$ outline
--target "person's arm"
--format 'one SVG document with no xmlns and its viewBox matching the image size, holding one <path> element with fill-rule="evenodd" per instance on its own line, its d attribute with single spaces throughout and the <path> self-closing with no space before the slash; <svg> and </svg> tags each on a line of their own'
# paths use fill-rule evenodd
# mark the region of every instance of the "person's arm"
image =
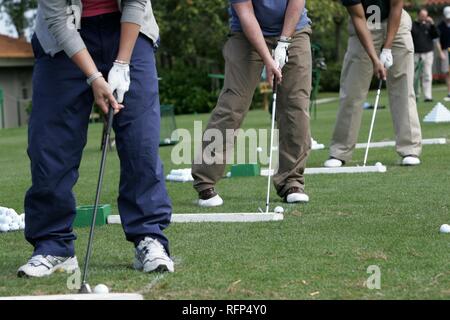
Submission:
<svg viewBox="0 0 450 320">
<path fill-rule="evenodd" d="M 397 33 L 400 26 L 402 13 L 403 9 L 403 0 L 390 0 L 390 12 L 388 20 L 387 33 L 386 39 L 383 48 L 386 49 L 391 49 L 395 38 Z"/>
<path fill-rule="evenodd" d="M 305 7 L 305 0 L 290 0 L 286 10 L 284 23 L 281 35 L 276 47 L 274 57 L 275 60 L 280 69 L 282 69 L 288 61 L 288 50 L 291 43 L 291 38 L 295 31 L 298 23 L 301 17 L 303 11 Z"/>
<path fill-rule="evenodd" d="M 108 82 L 116 96 L 119 103 L 123 102 L 125 94 L 129 89 L 131 81 L 130 76 L 130 63 L 135 44 L 139 35 L 141 26 L 144 20 L 144 17 L 146 5 L 146 0 L 122 0 L 121 33 L 118 54 L 108 75 Z"/>
<path fill-rule="evenodd" d="M 267 79 L 271 85 L 273 82 L 274 75 L 280 83 L 282 79 L 282 74 L 275 61 L 272 57 L 271 53 L 266 43 L 261 29 L 255 15 L 253 5 L 251 1 L 245 1 L 232 4 L 239 18 L 244 33 L 249 41 L 261 57 L 266 67 Z"/>
<path fill-rule="evenodd" d="M 347 9 L 349 13 L 356 32 L 361 43 L 365 49 L 371 60 L 373 64 L 374 74 L 381 79 L 386 80 L 386 70 L 380 60 L 378 56 L 375 48 L 373 42 L 371 34 L 367 26 L 367 23 L 363 6 L 360 4 L 355 4 L 357 5 L 348 6 Z"/>
<path fill-rule="evenodd" d="M 446 60 L 447 57 L 446 56 L 447 53 L 443 50 L 440 42 L 438 38 L 436 41 L 436 46 L 438 50 L 441 60 Z"/>
<path fill-rule="evenodd" d="M 291 37 L 294 33 L 296 29 L 298 23 L 305 7 L 305 0 L 291 0 L 288 4 L 286 11 L 284 23 L 283 28 L 281 35 L 283 37 L 287 37 L 287 38 Z"/>
<path fill-rule="evenodd" d="M 66 0 L 39 0 L 38 4 L 47 23 L 49 32 L 53 35 L 58 45 L 62 48 L 69 58 L 80 68 L 87 78 L 91 78 L 94 75 L 99 75 L 98 70 L 81 37 L 74 24 L 68 22 L 73 21 L 73 17 L 77 14 L 82 14 L 78 12 L 73 13 L 68 6 Z M 111 91 L 108 84 L 102 76 L 97 76 L 91 84 L 96 104 L 100 107 L 103 112 L 107 113 L 109 109 L 109 104 L 111 104 L 116 113 L 123 107 L 118 104 Z"/>
</svg>

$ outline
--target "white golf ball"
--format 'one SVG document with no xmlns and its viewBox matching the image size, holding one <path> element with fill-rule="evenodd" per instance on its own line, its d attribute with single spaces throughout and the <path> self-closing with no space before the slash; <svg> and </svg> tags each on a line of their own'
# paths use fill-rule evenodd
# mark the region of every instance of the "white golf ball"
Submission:
<svg viewBox="0 0 450 320">
<path fill-rule="evenodd" d="M 280 213 L 284 213 L 284 211 L 283 207 L 279 206 L 277 206 L 276 208 L 275 206 L 274 212 L 280 214 Z"/>
<path fill-rule="evenodd" d="M 260 147 L 258 147 L 257 150 L 258 153 L 260 153 L 264 150 Z"/>
<path fill-rule="evenodd" d="M 109 293 L 109 290 L 107 286 L 103 284 L 98 284 L 94 289 L 94 293 L 99 294 L 105 294 Z"/>
<path fill-rule="evenodd" d="M 165 145 L 166 144 L 170 144 L 171 143 L 171 139 L 167 138 L 165 139 L 164 140 Z"/>
<path fill-rule="evenodd" d="M 1 224 L 0 227 L 0 232 L 8 232 L 10 230 L 9 225 L 5 224 Z"/>
<path fill-rule="evenodd" d="M 377 166 L 382 166 L 382 163 L 380 162 L 378 162 L 374 165 Z"/>
<path fill-rule="evenodd" d="M 440 232 L 443 233 L 450 233 L 450 225 L 446 224 L 443 224 L 440 228 Z"/>
</svg>

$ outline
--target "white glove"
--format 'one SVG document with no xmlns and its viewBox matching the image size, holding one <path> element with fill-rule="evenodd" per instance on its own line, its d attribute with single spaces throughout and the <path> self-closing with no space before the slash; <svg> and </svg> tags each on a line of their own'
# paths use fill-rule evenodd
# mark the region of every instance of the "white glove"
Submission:
<svg viewBox="0 0 450 320">
<path fill-rule="evenodd" d="M 391 49 L 382 49 L 381 56 L 380 54 L 380 59 L 381 63 L 385 66 L 386 69 L 389 69 L 393 64 L 394 63 Z"/>
<path fill-rule="evenodd" d="M 283 42 L 279 41 L 274 54 L 274 59 L 276 62 L 279 68 L 282 69 L 288 61 L 288 49 L 291 43 L 287 42 Z"/>
<path fill-rule="evenodd" d="M 123 103 L 125 93 L 129 90 L 130 84 L 130 71 L 129 64 L 114 62 L 113 66 L 110 71 L 108 75 L 108 82 L 111 88 L 112 92 L 116 94 L 117 102 L 119 103 Z"/>
</svg>

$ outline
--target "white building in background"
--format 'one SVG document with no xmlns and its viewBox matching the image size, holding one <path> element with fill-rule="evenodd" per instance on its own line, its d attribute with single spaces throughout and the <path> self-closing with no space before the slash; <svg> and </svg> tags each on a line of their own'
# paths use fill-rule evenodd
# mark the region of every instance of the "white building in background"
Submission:
<svg viewBox="0 0 450 320">
<path fill-rule="evenodd" d="M 27 110 L 31 104 L 32 81 L 32 74 L 34 59 L 31 44 L 25 41 L 0 34 L 0 129 L 5 128 L 12 128 L 21 126 L 27 124 L 28 118 Z"/>
</svg>

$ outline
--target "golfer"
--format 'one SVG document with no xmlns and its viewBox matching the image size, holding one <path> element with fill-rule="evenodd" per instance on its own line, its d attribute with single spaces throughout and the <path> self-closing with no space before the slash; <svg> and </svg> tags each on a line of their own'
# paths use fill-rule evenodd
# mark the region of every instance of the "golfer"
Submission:
<svg viewBox="0 0 450 320">
<path fill-rule="evenodd" d="M 422 85 L 426 102 L 433 102 L 432 93 L 433 70 L 434 54 L 434 50 L 435 44 L 439 38 L 439 33 L 433 19 L 429 16 L 428 12 L 425 8 L 421 8 L 418 13 L 418 17 L 417 21 L 414 21 L 412 27 L 412 35 L 414 43 L 415 53 L 415 62 L 417 63 L 421 60 L 423 64 L 423 70 L 420 76 L 422 80 Z"/>
<path fill-rule="evenodd" d="M 414 48 L 411 33 L 412 21 L 407 12 L 403 10 L 403 0 L 342 0 L 343 5 L 347 7 L 350 16 L 348 48 L 344 60 L 341 76 L 340 101 L 338 113 L 330 148 L 330 159 L 325 162 L 325 167 L 340 167 L 350 160 L 357 141 L 363 110 L 362 106 L 367 96 L 373 72 L 379 77 L 387 80 L 387 86 L 389 94 L 389 103 L 394 125 L 396 141 L 396 151 L 401 157 L 401 165 L 420 165 L 421 143 L 421 129 L 417 109 L 414 87 Z"/>
<path fill-rule="evenodd" d="M 213 129 L 219 130 L 225 138 L 227 129 L 235 130 L 239 128 L 251 104 L 254 92 L 260 81 L 262 70 L 265 65 L 269 83 L 275 77 L 279 83 L 278 96 L 277 118 L 280 140 L 280 149 L 279 170 L 273 179 L 278 195 L 289 203 L 310 201 L 304 190 L 304 169 L 311 146 L 308 109 L 311 87 L 311 49 L 310 42 L 311 28 L 304 0 L 230 0 L 231 9 L 231 32 L 223 50 L 225 61 L 225 79 L 223 88 L 205 131 Z M 204 157 L 193 166 L 194 187 L 199 195 L 199 205 L 205 207 L 221 206 L 224 200 L 215 192 L 215 186 L 224 173 L 226 164 Z M 224 143 L 222 148 L 214 150 L 215 159 L 226 159 L 225 153 L 234 147 Z M 206 146 L 204 141 L 201 157 Z M 271 49 L 275 49 L 274 58 Z"/>
<path fill-rule="evenodd" d="M 160 117 L 157 79 L 154 54 L 155 44 L 158 38 L 158 27 L 154 18 L 150 1 L 142 0 L 95 0 L 72 1 L 70 8 L 65 0 L 39 0 L 36 28 L 32 43 L 36 60 L 33 78 L 33 107 L 29 124 L 29 141 L 28 152 L 31 162 L 32 185 L 25 196 L 26 228 L 25 237 L 35 248 L 30 260 L 17 271 L 19 276 L 41 277 L 49 275 L 58 270 L 70 271 L 79 268 L 74 250 L 75 235 L 72 226 L 75 216 L 75 199 L 72 189 L 78 178 L 78 170 L 86 140 L 90 113 L 94 102 L 106 113 L 110 104 L 115 110 L 114 125 L 117 149 L 121 165 L 118 207 L 126 238 L 136 246 L 135 268 L 145 272 L 174 270 L 173 262 L 169 257 L 168 240 L 162 231 L 169 225 L 171 214 L 171 205 L 164 182 L 162 165 L 158 154 Z"/>
</svg>

